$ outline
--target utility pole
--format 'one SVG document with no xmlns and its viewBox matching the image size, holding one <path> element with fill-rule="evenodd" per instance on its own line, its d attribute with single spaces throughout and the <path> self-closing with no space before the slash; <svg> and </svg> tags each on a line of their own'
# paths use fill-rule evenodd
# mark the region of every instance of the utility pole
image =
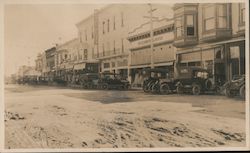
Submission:
<svg viewBox="0 0 250 153">
<path fill-rule="evenodd" d="M 148 4 L 150 8 L 151 9 L 147 12 L 150 13 L 150 16 L 143 16 L 146 18 L 150 18 L 150 51 L 151 49 L 150 54 L 150 67 L 153 68 L 154 68 L 154 56 L 153 47 L 154 49 L 153 44 L 153 22 L 154 20 L 152 19 L 158 20 L 158 19 L 157 17 L 153 17 L 153 12 L 157 10 L 158 9 L 154 9 L 153 10 L 152 5 L 151 3 Z"/>
</svg>

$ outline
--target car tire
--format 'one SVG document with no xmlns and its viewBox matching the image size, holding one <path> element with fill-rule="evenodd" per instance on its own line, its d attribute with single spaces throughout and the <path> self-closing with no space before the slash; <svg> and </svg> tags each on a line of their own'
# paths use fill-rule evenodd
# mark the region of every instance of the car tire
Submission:
<svg viewBox="0 0 250 153">
<path fill-rule="evenodd" d="M 213 86 L 213 83 L 211 79 L 207 79 L 205 82 L 205 86 L 207 90 L 212 90 Z"/>
<path fill-rule="evenodd" d="M 168 95 L 170 93 L 170 89 L 168 84 L 165 83 L 161 85 L 160 88 L 160 93 L 166 95 Z"/>
<path fill-rule="evenodd" d="M 183 94 L 183 86 L 182 85 L 178 85 L 176 89 L 177 94 Z"/>
<path fill-rule="evenodd" d="M 102 87 L 103 90 L 108 90 L 108 85 L 107 84 L 103 84 Z"/>
<path fill-rule="evenodd" d="M 232 94 L 230 89 L 228 88 L 226 88 L 225 91 L 226 96 L 230 98 L 234 97 L 234 95 Z"/>
<path fill-rule="evenodd" d="M 243 100 L 245 97 L 245 85 L 243 85 L 240 89 L 240 96 Z"/>
<path fill-rule="evenodd" d="M 194 84 L 192 87 L 192 94 L 195 95 L 199 95 L 201 91 L 201 87 L 197 84 Z"/>
<path fill-rule="evenodd" d="M 159 93 L 159 88 L 160 90 L 159 84 L 153 84 L 151 90 L 151 92 L 155 94 Z"/>
<path fill-rule="evenodd" d="M 144 92 L 149 93 L 151 90 L 151 86 L 152 82 L 150 81 L 146 83 L 143 87 Z"/>
</svg>

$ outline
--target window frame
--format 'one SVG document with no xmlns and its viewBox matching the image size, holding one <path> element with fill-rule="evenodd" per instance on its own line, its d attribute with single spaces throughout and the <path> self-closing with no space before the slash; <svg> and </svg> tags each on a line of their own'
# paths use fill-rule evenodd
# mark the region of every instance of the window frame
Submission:
<svg viewBox="0 0 250 153">
<path fill-rule="evenodd" d="M 217 4 L 216 7 L 217 11 L 216 9 L 216 25 L 217 23 L 216 28 L 219 29 L 224 29 L 229 27 L 228 23 L 228 19 L 227 12 L 228 8 L 226 7 L 229 7 L 225 4 Z M 220 18 L 224 18 L 226 23 L 225 27 L 219 27 L 219 22 Z M 224 11 L 223 9 L 223 11 L 224 15 L 222 17 L 219 13 L 220 7 L 218 6 L 223 6 Z"/>
<path fill-rule="evenodd" d="M 215 30 L 217 25 L 216 24 L 216 7 L 217 9 L 216 4 L 210 4 L 212 5 L 203 6 L 202 11 L 202 19 L 203 27 L 202 25 L 203 29 L 203 33 L 205 33 Z M 213 16 L 208 18 L 205 18 L 205 9 L 211 8 L 209 7 L 214 7 L 214 9 Z M 209 20 L 214 20 L 214 27 L 212 29 L 208 29 L 207 31 L 206 26 L 206 22 Z"/>
<path fill-rule="evenodd" d="M 184 21 L 183 17 L 185 16 L 178 16 L 177 18 L 176 16 L 175 27 L 175 32 L 176 30 L 175 34 L 175 38 L 179 39 L 177 38 L 183 38 L 185 36 L 184 31 Z M 181 24 L 179 25 L 181 26 L 177 26 L 176 22 L 178 21 L 179 20 Z M 178 29 L 180 29 L 181 35 L 178 35 Z"/>
<path fill-rule="evenodd" d="M 245 12 L 245 3 L 241 3 L 237 4 L 239 5 L 239 26 L 241 26 L 245 25 L 245 21 L 243 21 L 243 17 L 242 10 L 244 10 L 244 16 L 246 13 Z M 243 6 L 244 4 L 244 7 L 241 6 Z"/>
<path fill-rule="evenodd" d="M 193 37 L 197 35 L 196 28 L 197 28 L 196 25 L 197 25 L 196 22 L 196 14 L 192 13 L 193 14 L 185 14 L 185 22 L 184 26 L 185 24 L 185 29 L 184 30 L 185 36 L 189 37 Z M 193 24 L 192 25 L 188 25 L 187 21 L 187 17 L 189 16 L 192 16 L 193 17 L 192 21 L 193 19 Z M 188 35 L 188 28 L 193 28 L 193 34 L 192 35 Z"/>
</svg>

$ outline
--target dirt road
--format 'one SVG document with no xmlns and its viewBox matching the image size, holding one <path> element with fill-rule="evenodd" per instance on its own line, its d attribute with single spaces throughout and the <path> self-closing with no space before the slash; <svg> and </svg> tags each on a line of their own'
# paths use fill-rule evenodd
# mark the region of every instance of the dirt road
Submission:
<svg viewBox="0 0 250 153">
<path fill-rule="evenodd" d="M 246 145 L 245 124 L 244 114 L 245 102 L 241 101 L 230 99 L 204 95 L 199 97 L 173 95 L 162 97 L 162 95 L 158 97 L 135 91 L 124 92 L 110 91 L 94 91 L 36 87 L 10 86 L 6 88 L 5 97 L 5 149 L 32 148 L 115 148 L 144 147 L 148 148 L 153 147 L 222 147 L 233 146 L 238 147 Z M 111 100 L 112 103 L 106 102 Z M 206 103 L 206 106 L 201 105 Z"/>
</svg>

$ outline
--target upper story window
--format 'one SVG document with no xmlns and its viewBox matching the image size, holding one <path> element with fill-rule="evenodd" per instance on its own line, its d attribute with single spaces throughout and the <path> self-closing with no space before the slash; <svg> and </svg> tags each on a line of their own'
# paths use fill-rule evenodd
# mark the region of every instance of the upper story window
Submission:
<svg viewBox="0 0 250 153">
<path fill-rule="evenodd" d="M 239 19 L 240 23 L 239 21 L 240 25 L 244 25 L 245 23 L 245 3 L 240 3 L 239 6 Z"/>
<path fill-rule="evenodd" d="M 177 17 L 175 21 L 176 31 L 176 37 L 179 38 L 177 37 L 182 37 L 184 35 L 183 28 L 183 17 L 181 16 L 182 17 Z"/>
<path fill-rule="evenodd" d="M 105 34 L 105 21 L 103 21 L 103 34 Z"/>
<path fill-rule="evenodd" d="M 93 25 L 91 28 L 91 38 L 93 39 L 94 38 L 93 29 Z"/>
<path fill-rule="evenodd" d="M 79 34 L 80 42 L 82 42 L 82 33 L 80 31 Z"/>
<path fill-rule="evenodd" d="M 122 37 L 121 42 L 122 47 L 121 45 L 122 51 L 123 53 L 124 51 L 124 46 L 123 42 L 124 44 L 124 39 Z"/>
<path fill-rule="evenodd" d="M 195 30 L 194 23 L 194 15 L 186 15 L 186 21 L 187 29 L 186 27 L 187 32 L 187 36 L 194 36 L 195 35 L 195 31 L 194 28 Z"/>
<path fill-rule="evenodd" d="M 217 19 L 218 23 L 217 21 L 218 25 L 218 28 L 226 28 L 227 26 L 227 6 L 223 4 L 218 4 L 217 9 Z"/>
<path fill-rule="evenodd" d="M 210 30 L 215 29 L 215 5 L 211 5 L 211 6 L 204 7 L 203 10 L 203 16 L 204 30 L 206 31 Z"/>
<path fill-rule="evenodd" d="M 85 39 L 87 42 L 87 30 L 85 30 Z"/>
<path fill-rule="evenodd" d="M 107 32 L 109 32 L 109 25 L 110 21 L 109 23 L 110 20 L 108 18 L 107 23 Z"/>
<path fill-rule="evenodd" d="M 124 14 L 125 13 L 121 12 L 121 27 L 125 26 L 124 25 Z"/>
<path fill-rule="evenodd" d="M 220 28 L 229 28 L 230 25 L 229 24 L 228 20 L 230 19 L 229 17 L 228 10 L 230 9 L 229 4 L 225 3 L 223 4 L 219 4 L 205 5 L 203 8 L 203 32 L 204 32 Z"/>
<path fill-rule="evenodd" d="M 116 27 L 115 26 L 115 15 L 113 18 L 113 29 L 114 31 Z"/>
<path fill-rule="evenodd" d="M 87 60 L 88 54 L 88 53 L 87 49 L 84 49 L 84 60 Z"/>
<path fill-rule="evenodd" d="M 114 54 L 116 52 L 115 43 L 115 39 L 113 43 L 114 43 L 114 49 L 113 47 Z"/>
</svg>

